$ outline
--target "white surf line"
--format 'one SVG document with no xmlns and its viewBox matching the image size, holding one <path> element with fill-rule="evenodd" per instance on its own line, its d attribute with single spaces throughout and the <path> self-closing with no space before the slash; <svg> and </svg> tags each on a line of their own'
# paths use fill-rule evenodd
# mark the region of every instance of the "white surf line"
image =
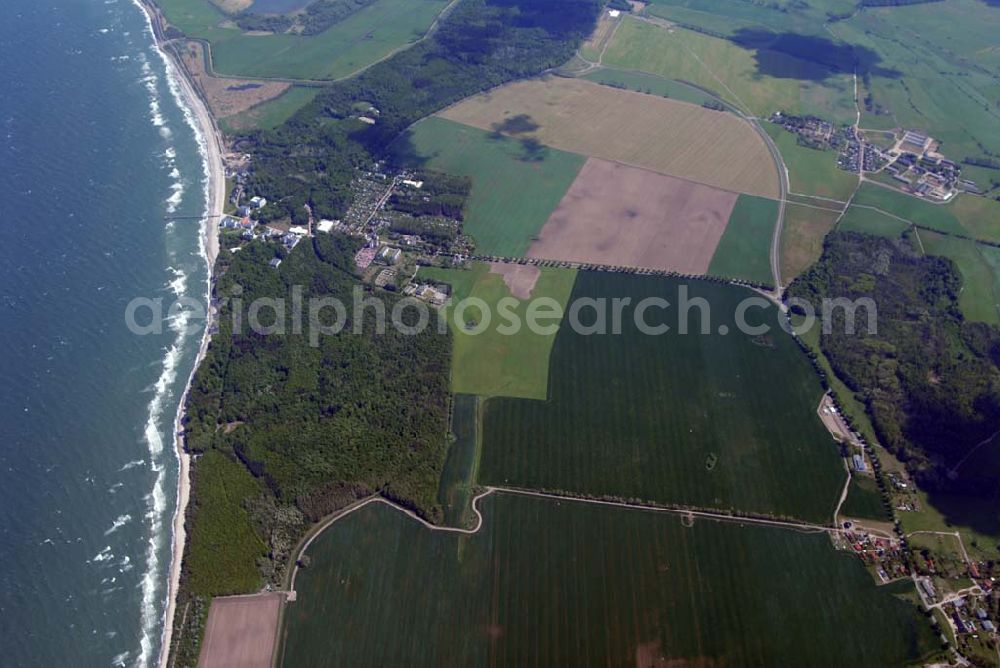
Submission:
<svg viewBox="0 0 1000 668">
<path fill-rule="evenodd" d="M 204 177 L 205 208 L 199 238 L 199 251 L 206 264 L 205 298 L 210 298 L 213 268 L 218 249 L 218 229 L 213 220 L 221 214 L 225 199 L 225 185 L 221 155 L 222 151 L 221 136 L 204 102 L 193 87 L 184 70 L 163 47 L 154 24 L 153 11 L 144 0 L 132 0 L 142 10 L 147 22 L 147 28 L 164 63 L 171 91 L 193 132 L 201 154 Z M 185 451 L 182 435 L 186 401 L 196 372 L 206 354 L 210 338 L 210 323 L 206 321 L 197 354 L 178 404 L 173 427 L 174 452 L 178 463 L 178 475 L 175 510 L 171 523 L 171 553 L 157 665 L 166 668 L 169 659 L 183 554 L 186 542 L 185 517 L 190 495 L 190 455 Z M 143 656 L 147 655 L 147 648 L 143 647 Z"/>
</svg>

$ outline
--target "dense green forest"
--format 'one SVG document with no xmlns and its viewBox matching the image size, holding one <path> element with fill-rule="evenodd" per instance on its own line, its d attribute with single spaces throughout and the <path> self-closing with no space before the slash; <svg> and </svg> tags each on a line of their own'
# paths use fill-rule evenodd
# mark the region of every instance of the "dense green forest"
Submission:
<svg viewBox="0 0 1000 668">
<path fill-rule="evenodd" d="M 350 79 L 332 85 L 278 129 L 255 132 L 236 138 L 236 148 L 254 155 L 254 169 L 249 189 L 274 201 L 265 214 L 271 218 L 289 216 L 296 222 L 304 222 L 308 215 L 303 205 L 309 203 L 318 217 L 340 218 L 350 201 L 350 183 L 354 168 L 369 165 L 408 125 L 459 100 L 511 80 L 531 76 L 566 62 L 593 28 L 601 5 L 595 0 L 464 0 L 452 11 L 430 38 Z M 359 102 L 369 104 L 379 111 L 376 124 L 368 125 L 355 118 Z"/>
<path fill-rule="evenodd" d="M 216 449 L 236 458 L 280 501 L 295 504 L 312 521 L 335 509 L 324 498 L 344 484 L 361 484 L 370 490 L 384 489 L 388 494 L 432 520 L 440 518 L 435 495 L 446 442 L 450 340 L 430 327 L 420 335 L 407 335 L 390 326 L 377 333 L 373 306 L 355 326 L 351 313 L 355 288 L 363 289 L 351 270 L 358 241 L 350 237 L 323 235 L 299 245 L 276 269 L 268 266 L 279 246 L 256 242 L 231 255 L 231 263 L 216 284 L 216 297 L 222 299 L 218 330 L 193 385 L 188 404 L 187 445 L 192 454 Z M 311 297 L 335 297 L 348 306 L 346 326 L 339 334 L 318 336 L 318 345 L 310 345 L 307 303 Z M 251 332 L 248 312 L 234 324 L 233 314 L 260 298 L 283 298 L 286 335 Z M 293 333 L 293 286 L 301 286 L 302 316 L 301 332 Z M 273 309 L 263 308 L 259 318 L 265 326 L 276 322 Z M 378 296 L 390 313 L 398 298 L 382 292 Z M 328 308 L 323 321 L 332 321 L 336 313 Z M 412 308 L 403 312 L 415 318 Z"/>
<path fill-rule="evenodd" d="M 285 254 L 278 246 L 255 241 L 235 253 L 222 252 L 215 268 L 214 305 L 219 309 L 218 329 L 194 380 L 187 402 L 186 443 L 195 460 L 192 473 L 193 493 L 186 524 L 189 532 L 176 614 L 173 653 L 175 665 L 194 665 L 211 596 L 255 590 L 266 582 L 278 584 L 295 543 L 310 523 L 360 497 L 378 492 L 438 523 L 443 516 L 437 493 L 447 448 L 451 343 L 447 328 L 429 327 L 422 335 L 406 335 L 390 327 L 378 334 L 367 317 L 358 335 L 349 316 L 342 334 L 319 337 L 318 346 L 309 345 L 309 328 L 293 330 L 294 286 L 302 286 L 301 298 L 336 297 L 350 308 L 360 281 L 353 271 L 357 241 L 341 236 L 320 235 L 300 243 L 275 269 L 268 262 Z M 594 0 L 462 0 L 430 38 L 349 80 L 332 85 L 281 127 L 236 137 L 236 148 L 254 155 L 250 191 L 272 199 L 261 217 L 264 221 L 285 217 L 305 223 L 308 203 L 317 217 L 340 217 L 350 203 L 350 185 L 359 168 L 368 168 L 407 126 L 455 101 L 513 79 L 529 76 L 568 60 L 595 23 L 600 4 Z M 287 334 L 256 335 L 245 318 L 234 324 L 232 314 L 260 297 L 283 298 Z M 454 214 L 468 193 L 468 181 L 424 173 L 425 187 L 438 201 L 433 213 Z M 354 118 L 357 108 L 377 107 L 377 125 L 367 125 Z M 382 291 L 379 295 L 389 312 L 400 298 Z M 265 324 L 273 322 L 276 313 L 264 308 L 260 315 Z"/>
<path fill-rule="evenodd" d="M 852 233 L 834 233 L 827 237 L 821 260 L 791 285 L 786 296 L 806 299 L 819 310 L 823 298 L 872 298 L 877 306 L 877 334 L 868 334 L 865 308 L 857 309 L 857 333 L 846 334 L 846 312 L 840 309 L 833 310 L 832 331 L 821 336 L 822 347 L 838 376 L 865 402 L 881 441 L 907 463 L 922 485 L 929 489 L 981 494 L 996 494 L 995 472 L 1000 454 L 980 447 L 975 466 L 957 466 L 977 445 L 991 438 L 1000 427 L 1000 329 L 985 324 L 964 321 L 957 302 L 962 287 L 960 275 L 949 258 L 920 255 L 906 238 L 897 240 Z"/>
<path fill-rule="evenodd" d="M 377 0 L 316 0 L 300 12 L 292 14 L 263 14 L 255 13 L 252 7 L 236 17 L 236 22 L 243 30 L 254 31 L 285 32 L 295 27 L 298 34 L 307 35 L 317 35 L 345 19 L 366 6 L 372 4 Z"/>
<path fill-rule="evenodd" d="M 447 451 L 451 341 L 446 329 L 431 325 L 421 334 L 409 335 L 389 326 L 377 332 L 374 307 L 369 306 L 357 323 L 352 319 L 355 289 L 367 290 L 351 271 L 358 241 L 350 237 L 322 235 L 300 243 L 276 269 L 268 263 L 285 252 L 277 245 L 254 241 L 234 254 L 223 252 L 218 262 L 215 296 L 219 309 L 218 326 L 205 359 L 198 370 L 187 401 L 186 447 L 196 457 L 193 467 L 193 493 L 178 610 L 179 644 L 175 649 L 182 665 L 196 657 L 197 642 L 211 596 L 254 591 L 266 582 L 279 585 L 295 543 L 310 523 L 361 497 L 378 492 L 436 522 L 443 518 L 437 490 Z M 346 306 L 346 320 L 341 333 L 318 335 L 316 345 L 311 345 L 308 304 L 311 297 L 336 297 Z M 280 309 L 261 308 L 260 325 L 275 324 L 278 310 L 284 314 L 286 333 L 258 334 L 250 329 L 250 305 L 259 298 L 284 298 Z M 378 295 L 389 315 L 400 298 L 383 292 Z M 301 285 L 302 327 L 297 332 L 293 313 Z M 319 318 L 326 326 L 335 322 L 337 314 L 329 307 Z M 406 308 L 402 320 L 413 325 L 417 313 Z"/>
</svg>

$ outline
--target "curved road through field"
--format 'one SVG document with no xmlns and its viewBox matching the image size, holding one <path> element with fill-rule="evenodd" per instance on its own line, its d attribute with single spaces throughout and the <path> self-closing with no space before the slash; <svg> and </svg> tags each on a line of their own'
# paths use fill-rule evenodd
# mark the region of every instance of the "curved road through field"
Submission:
<svg viewBox="0 0 1000 668">
<path fill-rule="evenodd" d="M 781 306 L 781 296 L 782 290 L 780 260 L 780 243 L 789 188 L 789 174 L 779 150 L 752 112 L 735 94 L 730 91 L 738 105 L 723 99 L 713 91 L 679 81 L 709 96 L 749 124 L 762 139 L 772 158 L 779 177 L 779 208 L 771 241 L 769 257 L 774 290 L 770 293 L 762 292 Z M 578 51 L 576 56 L 587 64 L 587 68 L 576 75 L 582 74 L 603 66 L 603 57 L 614 36 L 613 32 L 604 47 L 597 62 L 589 61 Z M 664 28 L 673 26 L 668 21 L 651 17 L 634 15 L 630 18 Z M 678 81 L 654 73 L 624 68 L 612 68 L 620 71 L 633 72 L 669 81 Z M 726 86 L 693 52 L 693 57 L 700 62 L 721 85 Z M 618 23 L 614 30 L 616 33 L 622 22 Z"/>
</svg>

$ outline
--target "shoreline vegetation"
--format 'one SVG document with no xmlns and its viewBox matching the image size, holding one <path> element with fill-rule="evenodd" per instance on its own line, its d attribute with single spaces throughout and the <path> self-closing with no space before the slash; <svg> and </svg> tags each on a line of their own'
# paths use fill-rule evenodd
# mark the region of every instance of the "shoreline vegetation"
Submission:
<svg viewBox="0 0 1000 668">
<path fill-rule="evenodd" d="M 396 342 L 359 337 L 333 337 L 318 360 L 293 336 L 274 339 L 265 353 L 290 374 L 284 382 L 272 377 L 275 409 L 284 405 L 305 427 L 293 435 L 259 402 L 244 400 L 258 392 L 251 370 L 261 363 L 244 353 L 258 346 L 243 332 L 228 331 L 225 318 L 218 317 L 219 335 L 199 351 L 198 365 L 178 413 L 178 445 L 183 446 L 170 587 L 160 663 L 196 660 L 209 600 L 213 597 L 257 588 L 250 582 L 274 583 L 287 566 L 287 551 L 300 533 L 344 499 L 377 492 L 438 524 L 444 518 L 436 500 L 447 440 L 446 398 L 450 356 L 442 339 Z M 313 216 L 342 216 L 350 201 L 347 187 L 350 175 L 382 156 L 391 140 L 410 124 L 450 103 L 510 80 L 533 76 L 566 60 L 592 27 L 600 6 L 591 0 L 565 0 L 552 7 L 519 8 L 475 0 L 459 2 L 430 37 L 347 81 L 332 84 L 280 129 L 232 137 L 234 150 L 254 155 L 255 170 L 247 191 L 276 197 L 275 204 L 296 223 L 310 210 Z M 247 299 L 287 289 L 285 282 L 310 282 L 324 294 L 337 294 L 360 280 L 352 271 L 354 250 L 332 239 L 314 239 L 286 257 L 278 272 L 258 276 L 255 269 L 274 249 L 256 243 L 235 256 L 222 253 L 211 286 L 220 294 L 238 280 Z M 219 145 L 219 132 L 188 80 L 184 89 L 210 144 Z M 348 110 L 361 99 L 381 109 L 379 123 L 363 132 Z M 325 163 L 328 178 L 312 183 L 297 182 L 291 174 L 312 174 L 316 159 Z M 219 564 L 218 541 L 231 528 L 239 544 Z M 303 395 L 288 384 L 311 378 L 325 391 Z M 379 386 L 376 367 L 397 369 L 390 388 Z M 324 106 L 335 110 L 320 132 L 315 113 Z M 423 80 L 418 73 L 428 59 L 434 63 L 435 77 Z M 153 9 L 154 32 L 161 43 L 165 35 Z M 241 425 L 237 431 L 217 429 L 219 421 Z M 210 487 L 221 484 L 223 494 L 212 496 Z M 207 261 L 215 260 L 214 237 Z M 234 383 L 243 388 L 243 394 L 232 394 Z M 343 377 L 329 376 L 335 366 Z M 149 14 L 152 0 L 142 0 Z M 368 453 L 359 464 L 358 452 Z"/>
<path fill-rule="evenodd" d="M 326 376 L 317 381 L 328 397 L 311 395 L 296 405 L 297 417 L 313 431 L 295 434 L 238 401 L 227 382 L 245 382 L 255 362 L 229 350 L 232 346 L 254 347 L 239 331 L 222 330 L 220 351 L 211 347 L 211 320 L 205 329 L 174 420 L 174 443 L 179 467 L 163 634 L 157 664 L 166 668 L 182 642 L 189 658 L 197 655 L 203 629 L 177 608 L 190 596 L 207 600 L 231 590 L 196 588 L 187 580 L 196 543 L 189 506 L 197 509 L 197 472 L 192 470 L 194 456 L 205 456 L 204 464 L 223 459 L 236 469 L 234 475 L 252 482 L 254 508 L 244 508 L 250 497 L 239 493 L 234 505 L 245 515 L 270 513 L 296 519 L 284 526 L 277 518 L 272 529 L 284 539 L 313 539 L 325 528 L 323 518 L 355 505 L 381 499 L 427 526 L 465 534 L 467 530 L 443 527 L 441 506 L 427 501 L 441 444 L 431 438 L 440 422 L 428 423 L 410 441 L 411 470 L 388 458 L 399 444 L 384 424 L 369 432 L 360 428 L 372 406 L 360 401 L 354 408 L 359 432 L 344 436 L 345 444 L 318 446 L 339 427 L 332 417 L 345 407 Z M 350 174 L 384 155 L 411 124 L 458 100 L 509 81 L 531 77 L 561 57 L 567 46 L 578 39 L 579 22 L 567 27 L 543 12 L 529 18 L 539 24 L 515 27 L 502 12 L 493 13 L 483 0 L 452 0 L 455 13 L 441 16 L 441 29 L 353 75 L 323 88 L 317 97 L 277 128 L 230 136 L 232 150 L 253 154 L 255 169 L 249 185 L 251 192 L 283 195 L 267 209 L 266 215 L 300 224 L 313 217 L 340 217 L 350 203 Z M 168 75 L 176 82 L 199 139 L 206 171 L 206 205 L 200 233 L 202 254 L 208 266 L 207 299 L 211 302 L 214 288 L 244 280 L 261 296 L 285 289 L 294 277 L 321 276 L 319 290 L 333 291 L 358 280 L 348 259 L 356 249 L 316 240 L 289 257 L 283 254 L 281 272 L 254 277 L 251 264 L 263 266 L 272 251 L 255 243 L 232 263 L 228 252 L 216 267 L 220 243 L 217 217 L 223 213 L 227 192 L 222 158 L 226 143 L 217 121 L 183 63 L 170 48 L 156 0 L 133 0 L 145 13 L 158 50 L 166 57 Z M 300 341 L 284 340 L 267 349 L 272 362 L 286 363 L 294 382 L 350 352 L 363 358 L 366 350 L 331 346 L 323 359 L 298 359 Z M 297 568 L 294 556 L 305 548 L 258 555 L 257 562 L 234 549 L 239 575 L 260 576 L 265 562 L 272 578 L 293 578 Z M 484 35 L 480 44 L 462 32 L 482 15 L 510 36 L 504 48 L 515 52 L 503 65 L 489 64 L 495 45 Z M 363 445 L 381 440 L 385 458 L 364 462 L 365 475 L 343 468 L 345 453 L 336 448 Z M 412 386 L 381 394 L 352 370 L 342 370 L 365 401 L 407 400 L 403 405 L 414 404 Z M 427 378 L 437 379 L 447 368 L 435 366 L 442 348 L 440 340 L 410 353 L 423 364 Z M 362 126 L 354 112 L 361 102 L 381 112 L 377 125 Z M 584 11 L 598 6 L 588 0 L 561 0 L 559 7 L 575 4 Z M 304 471 L 302 456 L 310 448 L 319 465 Z M 257 539 L 256 516 L 239 527 Z M 380 352 L 388 365 L 403 348 L 398 347 Z M 281 438 L 287 451 L 276 453 L 271 444 Z M 276 392 L 274 413 L 288 397 Z M 435 74 L 419 75 L 429 61 Z M 436 392 L 450 404 L 454 395 Z M 244 430 L 232 437 L 229 426 Z"/>
<path fill-rule="evenodd" d="M 207 179 L 205 186 L 205 208 L 200 231 L 200 250 L 207 267 L 206 298 L 210 300 L 214 274 L 214 266 L 219 250 L 219 234 L 216 220 L 223 212 L 226 198 L 222 135 L 205 102 L 198 93 L 186 69 L 171 50 L 163 48 L 164 38 L 157 19 L 157 10 L 150 0 L 136 0 L 136 4 L 144 13 L 156 47 L 165 57 L 167 73 L 177 84 L 185 107 L 194 123 Z M 185 450 L 183 426 L 186 418 L 186 404 L 195 375 L 207 352 L 211 336 L 211 322 L 205 324 L 196 357 L 179 401 L 173 425 L 172 441 L 178 462 L 178 475 L 175 510 L 171 522 L 171 552 L 167 596 L 163 619 L 164 623 L 157 665 L 165 668 L 168 664 L 183 558 L 186 542 L 185 520 L 191 496 L 191 455 Z"/>
</svg>

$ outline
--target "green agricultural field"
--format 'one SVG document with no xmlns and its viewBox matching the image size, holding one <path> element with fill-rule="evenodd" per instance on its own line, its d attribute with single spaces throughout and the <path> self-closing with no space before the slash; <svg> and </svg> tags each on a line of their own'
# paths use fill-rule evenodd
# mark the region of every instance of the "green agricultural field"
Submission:
<svg viewBox="0 0 1000 668">
<path fill-rule="evenodd" d="M 837 153 L 831 150 L 819 150 L 799 145 L 796 136 L 777 125 L 763 122 L 762 127 L 772 138 L 779 150 L 789 172 L 790 192 L 837 200 L 841 202 L 848 201 L 858 184 L 858 176 L 837 168 Z M 831 205 L 820 200 L 811 203 L 821 206 Z"/>
<path fill-rule="evenodd" d="M 917 225 L 948 234 L 963 235 L 994 242 L 1000 241 L 1000 203 L 981 197 L 962 194 L 949 203 L 937 204 L 884 187 L 866 183 L 858 192 L 854 204 L 874 207 L 906 219 Z"/>
<path fill-rule="evenodd" d="M 949 258 L 955 262 L 962 276 L 962 290 L 959 300 L 959 306 L 966 319 L 1000 325 L 1000 292 L 998 292 L 997 277 L 993 267 L 987 260 L 980 248 L 989 248 L 994 255 L 996 248 L 986 247 L 969 240 L 922 230 L 917 231 L 920 243 L 925 252 L 930 255 L 941 255 Z"/>
<path fill-rule="evenodd" d="M 823 239 L 835 226 L 839 212 L 813 208 L 815 204 L 805 206 L 789 201 L 786 205 L 781 237 L 780 256 L 782 282 L 787 284 L 819 259 L 822 253 Z"/>
<path fill-rule="evenodd" d="M 453 527 L 465 527 L 474 519 L 469 504 L 477 476 L 481 449 L 481 436 L 479 432 L 481 400 L 476 396 L 464 394 L 455 394 L 453 402 L 451 424 L 451 432 L 454 439 L 450 446 L 442 473 L 439 491 L 439 502 L 444 510 L 444 524 Z"/>
<path fill-rule="evenodd" d="M 767 285 L 773 284 L 770 262 L 770 248 L 778 211 L 778 202 L 770 199 L 741 194 L 737 200 L 724 233 L 714 253 L 708 271 L 709 275 L 748 280 Z"/>
<path fill-rule="evenodd" d="M 717 100 L 713 96 L 698 88 L 678 81 L 647 73 L 614 69 L 606 66 L 590 71 L 580 77 L 588 80 L 607 85 L 688 102 L 701 105 L 710 103 Z"/>
<path fill-rule="evenodd" d="M 282 124 L 296 112 L 314 99 L 321 89 L 317 87 L 293 86 L 279 96 L 255 106 L 248 110 L 220 120 L 220 124 L 228 134 L 234 131 L 257 128 L 262 129 L 272 129 Z"/>
<path fill-rule="evenodd" d="M 853 122 L 853 86 L 851 78 L 843 74 L 831 74 L 825 67 L 780 54 L 766 54 L 766 62 L 781 62 L 781 77 L 759 71 L 760 57 L 755 51 L 743 48 L 730 41 L 679 28 L 668 31 L 661 27 L 629 18 L 620 26 L 602 61 L 607 66 L 643 71 L 673 79 L 684 81 L 713 92 L 729 103 L 753 114 L 766 117 L 778 109 L 797 114 L 813 114 L 838 122 Z"/>
<path fill-rule="evenodd" d="M 655 503 L 721 509 L 829 523 L 846 475 L 835 444 L 815 413 L 823 390 L 808 361 L 791 337 L 779 330 L 777 309 L 750 290 L 717 283 L 580 271 L 570 300 L 606 298 L 609 324 L 604 335 L 562 325 L 550 358 L 548 402 L 493 398 L 485 403 L 480 481 L 485 484 L 570 492 L 575 494 L 643 499 Z M 749 310 L 746 322 L 771 326 L 767 336 L 749 336 L 737 332 L 733 315 L 742 300 L 755 297 L 761 302 Z M 635 325 L 634 306 L 647 297 L 662 298 L 674 305 L 668 309 L 654 305 L 645 312 L 645 322 L 672 328 L 658 335 L 642 333 Z M 700 308 L 690 308 L 688 333 L 680 333 L 681 297 L 706 299 L 710 311 L 709 334 L 701 334 Z M 632 303 L 622 311 L 620 335 L 613 334 L 613 298 L 630 298 Z M 578 322 L 587 326 L 595 321 L 593 307 L 581 312 Z M 724 324 L 729 334 L 717 333 Z"/>
<path fill-rule="evenodd" d="M 824 36 L 823 26 L 827 11 L 850 13 L 855 7 L 849 0 L 814 0 L 808 4 L 801 2 L 754 3 L 729 0 L 652 0 L 645 10 L 647 14 L 720 35 L 739 37 L 741 31 L 762 31 Z"/>
<path fill-rule="evenodd" d="M 895 238 L 900 236 L 910 227 L 907 223 L 875 210 L 852 205 L 847 211 L 839 223 L 837 229 L 844 231 L 854 231 L 877 236 L 891 237 Z"/>
<path fill-rule="evenodd" d="M 210 42 L 214 71 L 220 75 L 304 79 L 335 79 L 348 76 L 384 58 L 420 38 L 447 4 L 447 0 L 379 0 L 361 9 L 318 35 L 306 36 L 287 34 L 258 35 L 245 33 L 229 21 L 229 17 L 206 0 L 157 0 L 168 20 L 188 36 Z"/>
<path fill-rule="evenodd" d="M 382 503 L 371 504 L 332 525 L 309 548 L 311 565 L 296 576 L 297 601 L 287 607 L 282 665 L 539 666 L 767 665 L 780 666 L 903 666 L 930 658 L 938 643 L 925 617 L 897 595 L 913 590 L 910 581 L 879 588 L 852 554 L 835 551 L 826 535 L 698 520 L 688 529 L 677 516 L 496 493 L 482 500 L 483 528 L 471 537 L 432 531 Z"/>
<path fill-rule="evenodd" d="M 859 519 L 867 519 L 879 521 L 891 521 L 891 517 L 883 504 L 882 496 L 873 477 L 859 474 L 854 474 L 851 480 L 848 495 L 841 509 L 841 516 Z"/>
<path fill-rule="evenodd" d="M 393 146 L 400 161 L 472 178 L 473 188 L 465 210 L 464 231 L 475 239 L 477 252 L 486 255 L 523 256 L 533 239 L 556 207 L 584 164 L 586 157 L 546 147 L 540 147 L 432 116 L 418 123 Z"/>
<path fill-rule="evenodd" d="M 943 141 L 941 151 L 958 160 L 968 156 L 981 156 L 986 151 L 1000 154 L 1000 135 L 997 131 L 1000 114 L 996 106 L 996 83 L 1000 70 L 1000 57 L 996 49 L 996 9 L 975 0 L 951 0 L 946 3 L 930 3 L 918 6 L 867 9 L 842 22 L 833 24 L 830 29 L 838 37 L 866 51 L 870 65 L 870 89 L 874 104 L 871 111 L 881 111 L 881 116 L 867 111 L 862 119 L 862 127 L 900 126 L 922 130 Z"/>
<path fill-rule="evenodd" d="M 474 263 L 471 269 L 421 269 L 418 278 L 448 283 L 452 286 L 452 307 L 469 297 L 484 301 L 491 314 L 491 320 L 485 331 L 478 333 L 468 327 L 486 324 L 480 306 L 473 305 L 461 313 L 449 309 L 448 320 L 454 334 L 452 373 L 452 392 L 487 396 L 501 396 L 543 399 L 547 397 L 549 358 L 556 334 L 536 334 L 524 325 L 513 334 L 502 334 L 509 319 L 501 317 L 498 306 L 503 299 L 513 300 L 510 311 L 524 324 L 529 301 L 514 299 L 502 276 L 491 272 L 488 263 Z M 553 299 L 564 309 L 573 288 L 577 270 L 555 268 L 542 268 L 530 296 L 533 301 L 543 297 Z"/>
</svg>

